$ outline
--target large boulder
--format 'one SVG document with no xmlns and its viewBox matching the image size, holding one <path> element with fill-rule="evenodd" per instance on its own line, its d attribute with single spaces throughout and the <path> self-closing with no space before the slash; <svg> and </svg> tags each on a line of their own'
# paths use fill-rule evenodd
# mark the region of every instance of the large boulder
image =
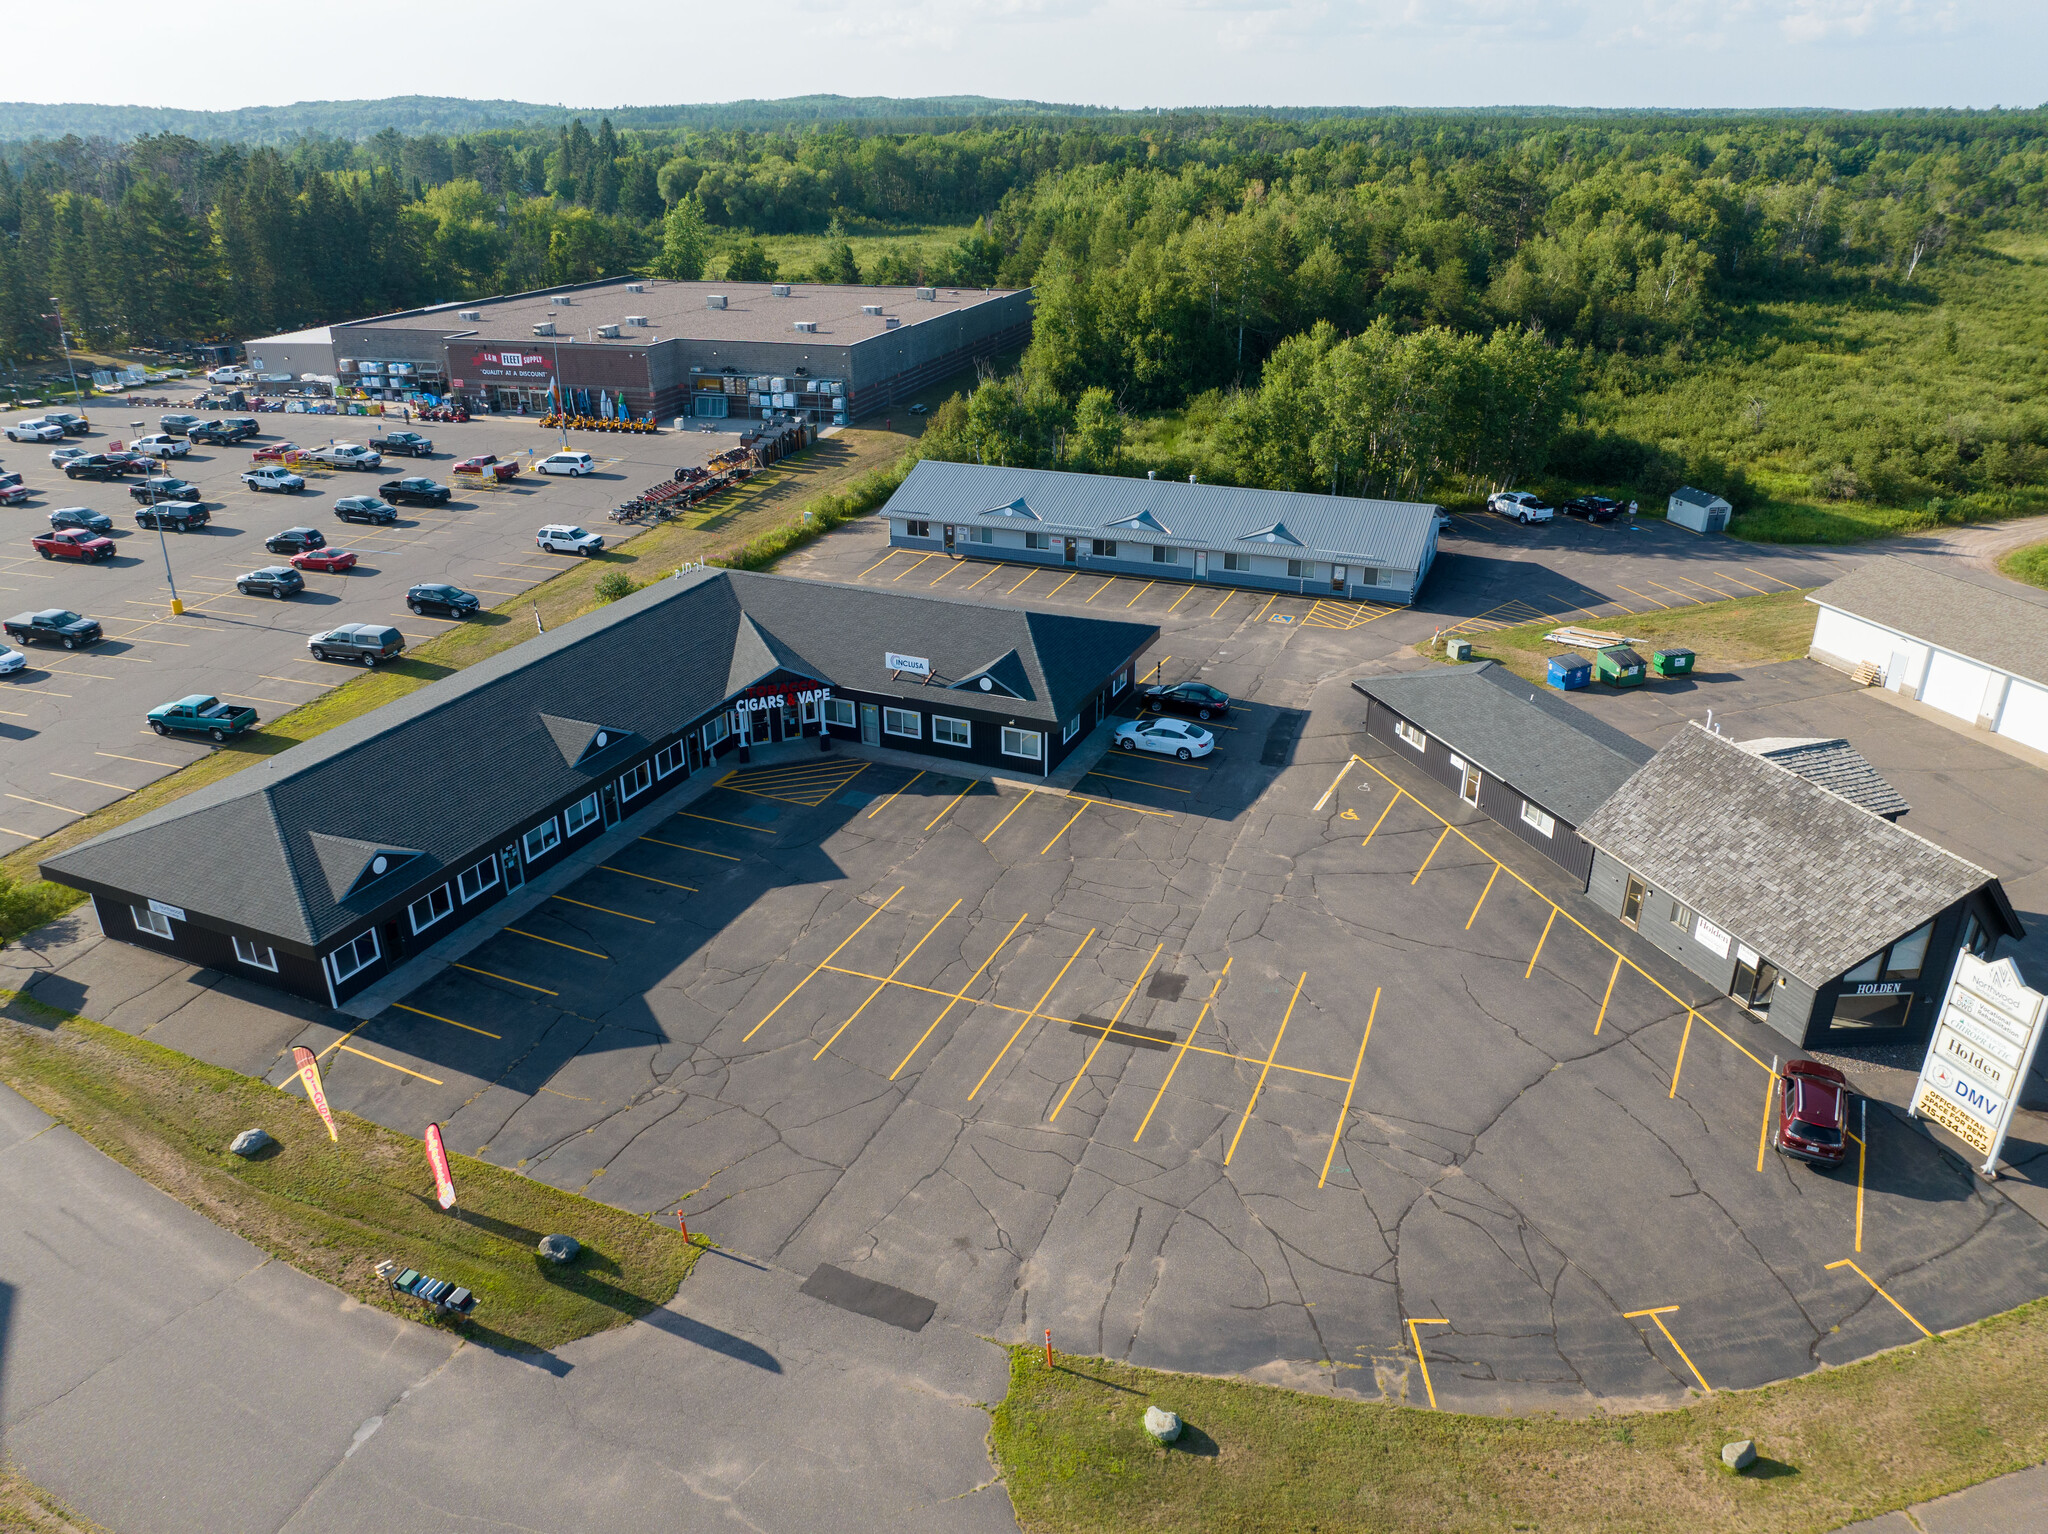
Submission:
<svg viewBox="0 0 2048 1534">
<path fill-rule="evenodd" d="M 276 1143 L 271 1135 L 261 1128 L 250 1128 L 239 1133 L 232 1141 L 229 1148 L 232 1153 L 245 1158 L 256 1156 Z"/>
<path fill-rule="evenodd" d="M 563 1234 L 552 1234 L 542 1237 L 536 1249 L 541 1258 L 558 1265 L 565 1265 L 574 1261 L 581 1252 L 580 1243 L 573 1237 Z"/>
<path fill-rule="evenodd" d="M 1176 1413 L 1155 1407 L 1148 1407 L 1144 1416 L 1144 1425 L 1147 1432 L 1160 1445 L 1169 1445 L 1177 1439 L 1182 1429 L 1182 1424 Z"/>
<path fill-rule="evenodd" d="M 1757 1456 L 1754 1439 L 1745 1439 L 1724 1444 L 1721 1454 L 1725 1466 L 1730 1470 L 1738 1473 L 1748 1468 L 1756 1462 Z"/>
</svg>

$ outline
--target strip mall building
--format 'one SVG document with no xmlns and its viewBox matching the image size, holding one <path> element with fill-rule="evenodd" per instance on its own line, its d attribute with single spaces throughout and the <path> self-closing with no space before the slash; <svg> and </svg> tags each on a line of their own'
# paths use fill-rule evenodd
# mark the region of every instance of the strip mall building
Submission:
<svg viewBox="0 0 2048 1534">
<path fill-rule="evenodd" d="M 483 909 L 744 744 L 811 738 L 894 748 L 1039 778 L 1051 772 L 1134 683 L 1138 659 L 1159 634 L 1152 625 L 1004 608 L 762 574 L 703 569 L 679 574 L 455 674 L 44 862 L 43 876 L 87 893 L 104 935 L 335 1005 Z"/>
</svg>

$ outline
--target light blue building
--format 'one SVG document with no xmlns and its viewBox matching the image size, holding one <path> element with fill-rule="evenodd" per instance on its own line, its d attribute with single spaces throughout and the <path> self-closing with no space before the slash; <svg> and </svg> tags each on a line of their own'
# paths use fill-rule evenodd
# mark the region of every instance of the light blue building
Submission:
<svg viewBox="0 0 2048 1534">
<path fill-rule="evenodd" d="M 878 515 L 888 520 L 891 547 L 1122 575 L 1405 605 L 1413 602 L 1435 557 L 1442 510 L 1433 505 L 1050 471 L 927 461 L 919 463 Z"/>
</svg>

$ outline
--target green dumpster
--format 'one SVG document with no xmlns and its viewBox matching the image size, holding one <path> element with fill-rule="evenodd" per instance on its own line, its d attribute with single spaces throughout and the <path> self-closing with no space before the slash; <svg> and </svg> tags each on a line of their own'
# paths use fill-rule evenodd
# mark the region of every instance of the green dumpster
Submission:
<svg viewBox="0 0 2048 1534">
<path fill-rule="evenodd" d="M 1662 677 L 1675 677 L 1691 675 L 1695 662 L 1695 652 L 1684 648 L 1659 649 L 1653 653 L 1651 665 L 1655 674 Z"/>
<path fill-rule="evenodd" d="M 1605 684 L 1616 687 L 1630 687 L 1643 684 L 1646 674 L 1645 663 L 1637 653 L 1627 646 L 1619 645 L 1602 649 L 1597 653 L 1595 670 L 1596 678 Z"/>
</svg>

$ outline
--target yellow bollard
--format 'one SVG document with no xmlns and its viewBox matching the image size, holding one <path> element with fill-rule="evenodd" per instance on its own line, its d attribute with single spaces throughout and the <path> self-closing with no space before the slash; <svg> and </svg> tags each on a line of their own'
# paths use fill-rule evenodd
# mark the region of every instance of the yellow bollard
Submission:
<svg viewBox="0 0 2048 1534">
<path fill-rule="evenodd" d="M 173 616 L 180 615 L 184 612 L 184 605 L 180 599 L 173 598 L 171 605 L 171 612 Z"/>
</svg>

